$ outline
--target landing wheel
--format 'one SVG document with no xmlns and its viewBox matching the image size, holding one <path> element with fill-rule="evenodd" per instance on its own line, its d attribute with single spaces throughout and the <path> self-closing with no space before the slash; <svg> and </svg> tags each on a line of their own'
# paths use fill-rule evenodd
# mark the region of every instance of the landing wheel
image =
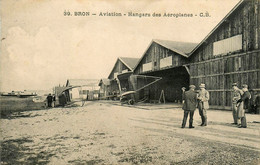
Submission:
<svg viewBox="0 0 260 165">
<path fill-rule="evenodd" d="M 134 104 L 134 100 L 132 99 L 131 98 L 128 102 L 129 105 L 133 105 Z"/>
</svg>

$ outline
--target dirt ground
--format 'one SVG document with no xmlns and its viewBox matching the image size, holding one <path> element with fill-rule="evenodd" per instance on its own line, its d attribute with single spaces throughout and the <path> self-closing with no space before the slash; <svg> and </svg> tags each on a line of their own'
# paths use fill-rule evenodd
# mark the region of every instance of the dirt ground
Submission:
<svg viewBox="0 0 260 165">
<path fill-rule="evenodd" d="M 208 127 L 200 127 L 200 118 L 197 109 L 194 116 L 194 129 L 185 128 L 181 130 L 181 126 L 183 111 L 175 104 L 155 105 L 120 106 L 117 102 L 111 101 L 96 101 L 94 102 L 88 102 L 82 107 L 60 108 L 56 108 L 45 110 L 20 112 L 1 120 L 1 164 L 51 164 L 55 165 L 60 164 L 163 164 L 183 164 L 194 165 L 198 164 L 203 165 L 212 164 L 216 165 L 223 164 L 260 164 L 260 115 L 247 114 L 248 128 L 238 128 L 232 124 L 232 115 L 231 111 L 224 111 L 208 110 Z"/>
</svg>

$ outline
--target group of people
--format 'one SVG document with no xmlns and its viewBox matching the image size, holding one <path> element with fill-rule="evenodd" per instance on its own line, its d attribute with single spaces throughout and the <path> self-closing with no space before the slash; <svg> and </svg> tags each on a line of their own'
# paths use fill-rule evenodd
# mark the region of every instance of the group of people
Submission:
<svg viewBox="0 0 260 165">
<path fill-rule="evenodd" d="M 199 92 L 197 94 L 195 91 L 196 86 L 194 85 L 190 85 L 188 91 L 185 91 L 185 88 L 182 88 L 183 92 L 183 105 L 182 109 L 184 110 L 184 115 L 181 128 L 185 128 L 188 115 L 190 115 L 189 122 L 189 128 L 194 128 L 193 124 L 193 120 L 194 112 L 198 106 L 200 117 L 201 115 L 201 122 L 202 120 L 201 126 L 207 126 L 207 109 L 209 109 L 209 102 L 208 104 L 209 98 L 210 98 L 209 93 L 205 88 L 205 84 L 202 84 L 201 83 Z"/>
<path fill-rule="evenodd" d="M 47 103 L 47 107 L 52 108 L 50 107 L 55 107 L 56 105 L 56 97 L 54 93 L 52 96 L 51 92 L 47 97 L 46 99 Z M 58 103 L 57 106 L 61 106 L 63 107 L 67 104 L 67 100 L 65 95 L 64 93 L 60 93 L 62 94 L 58 95 L 58 101 L 57 99 Z"/>
<path fill-rule="evenodd" d="M 193 124 L 193 120 L 194 112 L 196 109 L 198 107 L 202 122 L 200 126 L 207 126 L 207 111 L 209 108 L 209 102 L 208 104 L 209 98 L 210 98 L 209 93 L 205 88 L 205 84 L 202 84 L 198 87 L 200 88 L 199 93 L 195 91 L 196 86 L 194 85 L 190 85 L 188 91 L 185 91 L 185 88 L 182 88 L 183 94 L 183 105 L 182 109 L 184 110 L 184 115 L 181 128 L 185 128 L 188 115 L 190 115 L 189 122 L 189 128 L 194 128 Z M 232 95 L 232 107 L 234 123 L 231 124 L 237 124 L 239 128 L 247 128 L 247 124 L 246 119 L 245 112 L 249 107 L 250 100 L 251 96 L 249 90 L 248 92 L 248 87 L 245 83 L 242 87 L 242 90 L 238 88 L 238 87 L 237 83 L 233 83 L 232 86 L 233 90 Z M 240 125 L 239 123 L 239 119 L 241 120 Z"/>
<path fill-rule="evenodd" d="M 56 98 L 54 94 L 52 96 L 51 92 L 47 97 L 46 99 L 47 101 L 47 107 L 55 107 Z"/>
</svg>

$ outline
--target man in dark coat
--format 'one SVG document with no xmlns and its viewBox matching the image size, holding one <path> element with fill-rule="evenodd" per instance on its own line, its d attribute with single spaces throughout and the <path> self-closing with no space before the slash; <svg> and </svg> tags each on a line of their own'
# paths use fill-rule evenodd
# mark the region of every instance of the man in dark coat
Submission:
<svg viewBox="0 0 260 165">
<path fill-rule="evenodd" d="M 66 102 L 66 97 L 64 93 L 63 93 L 59 95 L 59 103 L 63 108 L 65 106 Z"/>
<path fill-rule="evenodd" d="M 247 128 L 247 124 L 246 120 L 245 111 L 248 110 L 248 109 L 250 105 L 248 104 L 250 104 L 249 100 L 251 97 L 249 90 L 248 92 L 248 87 L 246 84 L 241 87 L 243 87 L 242 90 L 244 92 L 241 98 L 242 99 L 240 99 L 237 101 L 238 105 L 243 105 L 243 109 L 242 107 L 238 112 L 238 118 L 242 119 L 241 120 L 241 126 L 238 128 Z"/>
<path fill-rule="evenodd" d="M 195 90 L 196 87 L 194 85 L 190 85 L 189 88 L 190 88 L 189 91 L 184 92 L 183 90 L 183 99 L 184 103 L 182 108 L 184 111 L 184 115 L 183 119 L 182 126 L 181 128 L 185 128 L 186 123 L 188 115 L 190 114 L 189 123 L 189 128 L 194 128 L 193 123 L 193 118 L 194 112 L 196 108 L 197 102 L 197 95 L 194 90 Z"/>
<path fill-rule="evenodd" d="M 50 93 L 47 97 L 47 99 L 48 107 L 52 107 L 52 104 L 53 98 L 51 94 Z"/>
<path fill-rule="evenodd" d="M 260 114 L 260 94 L 257 94 L 255 100 L 255 102 L 256 114 Z"/>
</svg>

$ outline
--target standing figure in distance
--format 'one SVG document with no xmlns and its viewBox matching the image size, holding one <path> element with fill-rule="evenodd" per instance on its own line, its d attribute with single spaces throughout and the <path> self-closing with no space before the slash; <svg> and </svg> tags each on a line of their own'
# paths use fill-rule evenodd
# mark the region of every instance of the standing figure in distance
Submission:
<svg viewBox="0 0 260 165">
<path fill-rule="evenodd" d="M 256 114 L 260 114 L 260 95 L 259 92 L 256 96 L 255 100 L 255 104 Z"/>
<path fill-rule="evenodd" d="M 232 110 L 234 123 L 231 124 L 238 124 L 238 119 L 237 114 L 238 116 L 237 110 L 238 112 L 237 102 L 241 97 L 243 95 L 243 91 L 238 88 L 237 83 L 233 83 L 232 86 L 233 90 L 232 95 Z"/>
<path fill-rule="evenodd" d="M 56 97 L 54 93 L 53 95 L 53 107 L 55 107 L 56 103 Z"/>
<path fill-rule="evenodd" d="M 48 107 L 52 107 L 52 104 L 53 98 L 51 94 L 51 92 L 47 97 L 47 99 Z"/>
<path fill-rule="evenodd" d="M 202 122 L 201 126 L 207 126 L 207 109 L 209 109 L 209 102 L 208 104 L 209 98 L 210 98 L 209 93 L 205 88 L 205 84 L 202 84 L 199 86 L 200 88 L 198 96 L 198 98 L 199 104 L 198 102 L 199 113 L 201 117 L 202 121 Z"/>
<path fill-rule="evenodd" d="M 59 103 L 63 108 L 67 102 L 66 97 L 64 93 L 62 93 L 58 96 L 59 100 Z"/>
<path fill-rule="evenodd" d="M 189 88 L 190 88 L 189 90 L 185 92 L 185 90 L 186 89 L 182 88 L 183 92 L 183 97 L 182 97 L 184 102 L 183 105 L 182 109 L 184 110 L 184 115 L 182 123 L 182 127 L 180 128 L 185 128 L 186 123 L 188 115 L 190 114 L 189 123 L 189 128 L 194 128 L 193 123 L 193 118 L 194 112 L 196 108 L 197 100 L 197 95 L 194 90 L 195 90 L 195 86 L 194 85 L 190 85 Z"/>
<path fill-rule="evenodd" d="M 244 92 L 241 98 L 240 100 L 239 98 L 238 102 L 237 100 L 238 106 L 243 106 L 243 108 L 238 108 L 238 118 L 242 119 L 241 120 L 241 126 L 238 128 L 247 128 L 247 124 L 246 120 L 245 111 L 248 110 L 249 106 L 250 102 L 249 104 L 249 98 L 250 100 L 251 96 L 248 90 L 248 85 L 245 84 L 241 87 L 243 87 L 242 90 Z"/>
</svg>

